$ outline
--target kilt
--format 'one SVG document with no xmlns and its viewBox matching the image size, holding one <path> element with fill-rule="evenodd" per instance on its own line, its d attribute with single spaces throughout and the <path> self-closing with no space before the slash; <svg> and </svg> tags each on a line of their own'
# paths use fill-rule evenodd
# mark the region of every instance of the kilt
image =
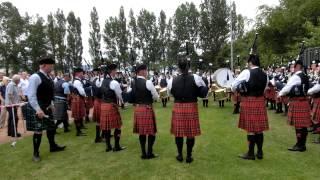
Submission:
<svg viewBox="0 0 320 180">
<path fill-rule="evenodd" d="M 269 129 L 268 119 L 267 112 L 265 105 L 265 100 L 263 96 L 259 97 L 243 97 L 241 98 L 240 109 L 241 109 L 239 119 L 238 127 L 247 131 L 247 132 L 254 133 L 262 132 Z"/>
<path fill-rule="evenodd" d="M 313 101 L 312 116 L 312 121 L 315 123 L 320 123 L 320 98 L 314 98 Z"/>
<path fill-rule="evenodd" d="M 276 99 L 276 91 L 274 87 L 272 87 L 274 86 L 270 87 L 270 90 L 269 99 L 275 101 Z"/>
<path fill-rule="evenodd" d="M 116 129 L 120 129 L 122 125 L 122 123 L 120 113 L 119 113 L 117 104 L 112 103 L 108 103 L 102 102 L 101 105 L 100 124 L 101 131 L 102 130 L 107 130 Z"/>
<path fill-rule="evenodd" d="M 98 123 L 100 122 L 101 106 L 101 99 L 95 98 L 94 101 L 93 117 L 93 120 Z"/>
<path fill-rule="evenodd" d="M 53 119 L 52 116 L 51 110 L 44 110 L 43 108 L 44 113 L 50 117 L 48 118 L 39 119 L 36 114 L 36 111 L 32 108 L 30 104 L 28 103 L 29 104 L 25 105 L 24 112 L 24 116 L 26 120 L 26 127 L 28 131 L 40 132 L 44 130 L 54 130 L 55 128 L 55 124 Z"/>
<path fill-rule="evenodd" d="M 85 102 L 83 97 L 77 95 L 73 95 L 72 97 L 71 106 L 72 116 L 74 119 L 76 121 L 81 119 L 86 115 Z"/>
<path fill-rule="evenodd" d="M 85 106 L 87 110 L 88 110 L 94 107 L 94 97 L 89 96 L 91 97 L 86 97 L 85 100 Z"/>
<path fill-rule="evenodd" d="M 66 120 L 68 117 L 67 109 L 68 109 L 67 101 L 65 100 L 55 98 L 54 103 L 55 111 L 54 109 L 53 115 L 53 119 L 56 120 Z"/>
<path fill-rule="evenodd" d="M 288 124 L 295 127 L 296 128 L 301 128 L 310 127 L 311 125 L 310 107 L 308 99 L 305 97 L 296 97 L 294 98 L 290 98 L 289 104 L 288 115 Z"/>
<path fill-rule="evenodd" d="M 139 105 L 137 104 L 134 108 L 134 122 L 133 133 L 136 133 L 142 135 L 155 135 L 157 131 L 155 115 L 152 105 Z"/>
<path fill-rule="evenodd" d="M 198 107 L 197 103 L 175 103 L 174 106 L 172 113 L 171 130 L 171 134 L 175 135 L 177 137 L 194 137 L 200 135 L 201 133 L 199 120 Z"/>
</svg>

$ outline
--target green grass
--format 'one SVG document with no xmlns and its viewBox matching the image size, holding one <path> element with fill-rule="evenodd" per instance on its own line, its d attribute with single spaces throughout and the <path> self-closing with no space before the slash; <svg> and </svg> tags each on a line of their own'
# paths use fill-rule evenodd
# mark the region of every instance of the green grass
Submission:
<svg viewBox="0 0 320 180">
<path fill-rule="evenodd" d="M 154 160 L 141 160 L 137 135 L 132 134 L 133 116 L 131 108 L 121 112 L 124 123 L 121 143 L 129 149 L 116 153 L 105 153 L 105 144 L 93 144 L 95 127 L 93 123 L 87 125 L 89 128 L 87 137 L 75 137 L 74 127 L 72 133 L 66 134 L 60 133 L 57 137 L 57 143 L 68 145 L 66 151 L 59 153 L 49 153 L 47 138 L 43 138 L 40 151 L 42 160 L 39 164 L 31 161 L 32 149 L 32 138 L 29 137 L 19 141 L 15 149 L 8 144 L 0 145 L 0 179 L 101 179 L 224 179 L 318 179 L 320 163 L 319 155 L 320 151 L 320 146 L 311 143 L 315 136 L 309 135 L 308 151 L 304 153 L 295 153 L 287 151 L 287 147 L 292 146 L 295 142 L 294 130 L 286 124 L 286 117 L 269 112 L 269 118 L 271 130 L 265 133 L 265 142 L 264 146 L 265 160 L 246 161 L 240 159 L 236 156 L 247 151 L 246 133 L 237 128 L 238 116 L 232 114 L 232 105 L 228 103 L 224 109 L 220 109 L 216 104 L 211 103 L 208 109 L 200 107 L 200 114 L 202 135 L 197 138 L 193 156 L 195 160 L 192 164 L 179 163 L 175 160 L 176 150 L 173 136 L 169 134 L 172 103 L 165 109 L 158 104 L 155 105 L 158 127 L 158 133 L 154 151 L 161 156 Z"/>
</svg>

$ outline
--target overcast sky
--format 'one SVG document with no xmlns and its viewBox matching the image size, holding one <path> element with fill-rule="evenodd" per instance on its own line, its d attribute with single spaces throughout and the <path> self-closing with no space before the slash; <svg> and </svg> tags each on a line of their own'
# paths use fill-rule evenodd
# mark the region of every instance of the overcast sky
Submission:
<svg viewBox="0 0 320 180">
<path fill-rule="evenodd" d="M 27 12 L 31 15 L 35 15 L 38 14 L 46 19 L 47 15 L 51 12 L 55 12 L 59 8 L 63 10 L 66 16 L 70 10 L 75 11 L 75 15 L 80 17 L 82 22 L 82 32 L 83 44 L 84 48 L 83 57 L 87 59 L 91 59 L 88 52 L 89 23 L 90 21 L 90 12 L 93 6 L 97 7 L 101 29 L 103 29 L 104 22 L 107 17 L 112 16 L 118 16 L 120 6 L 123 5 L 127 16 L 131 7 L 134 11 L 136 16 L 140 10 L 140 9 L 144 8 L 155 13 L 157 17 L 161 10 L 165 10 L 167 17 L 171 17 L 174 13 L 175 9 L 182 3 L 186 2 L 186 0 L 6 0 L 11 2 L 18 8 L 20 13 L 23 15 Z M 257 13 L 257 7 L 264 4 L 274 6 L 279 4 L 279 0 L 234 0 L 236 4 L 237 8 L 237 12 L 249 18 L 254 19 Z M 194 2 L 198 6 L 201 2 L 201 0 L 187 0 L 189 2 Z M 2 3 L 4 0 L 0 0 Z M 231 2 L 227 0 L 229 4 Z"/>
</svg>

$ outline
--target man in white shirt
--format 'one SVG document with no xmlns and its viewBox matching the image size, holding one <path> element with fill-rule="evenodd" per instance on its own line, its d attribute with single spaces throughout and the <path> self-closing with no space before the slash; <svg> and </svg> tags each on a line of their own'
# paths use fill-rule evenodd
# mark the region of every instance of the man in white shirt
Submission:
<svg viewBox="0 0 320 180">
<path fill-rule="evenodd" d="M 122 91 L 119 83 L 115 79 L 117 72 L 117 64 L 109 64 L 106 71 L 107 75 L 103 81 L 101 86 L 102 100 L 101 104 L 100 127 L 105 135 L 106 143 L 106 152 L 112 151 L 120 151 L 126 148 L 120 146 L 120 140 L 122 123 L 120 114 L 118 108 L 117 102 L 123 103 L 122 95 Z M 115 143 L 113 149 L 110 142 L 111 136 L 111 130 L 114 129 L 114 135 Z"/>
<path fill-rule="evenodd" d="M 314 85 L 311 89 L 308 90 L 308 95 L 311 96 L 312 96 L 312 103 L 313 101 L 312 110 L 312 119 L 311 117 L 313 124 L 313 133 L 318 134 L 320 134 L 320 86 L 319 81 L 318 83 Z M 319 140 L 317 140 L 313 142 L 319 144 L 320 142 L 320 135 L 318 139 Z"/>
<path fill-rule="evenodd" d="M 84 89 L 82 80 L 84 75 L 84 72 L 82 68 L 76 68 L 75 67 L 74 72 L 73 88 L 71 105 L 72 117 L 74 118 L 74 122 L 76 127 L 77 133 L 76 131 L 76 136 L 85 136 L 85 135 L 81 130 L 81 129 L 83 126 L 83 118 L 85 117 L 86 113 L 85 104 L 85 100 L 86 94 Z"/>
<path fill-rule="evenodd" d="M 296 128 L 296 133 L 297 143 L 293 147 L 288 149 L 290 151 L 297 151 L 302 152 L 306 151 L 306 144 L 308 132 L 307 128 L 311 126 L 310 110 L 310 106 L 309 101 L 307 97 L 307 92 L 309 88 L 309 79 L 307 75 L 303 71 L 303 63 L 300 59 L 294 63 L 294 71 L 295 71 L 294 75 L 290 78 L 288 82 L 282 89 L 279 93 L 279 97 L 284 96 L 289 96 L 290 100 L 288 112 L 288 124 Z"/>
<path fill-rule="evenodd" d="M 135 107 L 134 108 L 134 125 L 133 132 L 139 135 L 139 140 L 142 154 L 141 157 L 143 159 L 152 159 L 158 156 L 153 153 L 153 146 L 155 141 L 157 130 L 155 114 L 152 105 L 154 100 L 158 100 L 159 96 L 152 81 L 146 79 L 148 73 L 146 65 L 142 64 L 137 66 L 136 73 L 137 71 L 137 77 L 133 85 L 132 89 L 134 92 Z M 146 152 L 146 141 L 148 141 L 148 147 Z"/>
</svg>

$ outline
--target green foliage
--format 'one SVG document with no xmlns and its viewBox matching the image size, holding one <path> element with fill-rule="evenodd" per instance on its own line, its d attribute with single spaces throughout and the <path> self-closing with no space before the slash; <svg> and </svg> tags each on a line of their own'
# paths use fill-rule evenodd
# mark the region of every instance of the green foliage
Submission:
<svg viewBox="0 0 320 180">
<path fill-rule="evenodd" d="M 89 52 L 91 56 L 91 60 L 92 60 L 94 66 L 96 67 L 101 64 L 100 59 L 101 38 L 100 27 L 98 13 L 95 7 L 94 7 L 90 15 L 91 19 L 90 24 L 90 29 L 89 48 Z"/>
</svg>

